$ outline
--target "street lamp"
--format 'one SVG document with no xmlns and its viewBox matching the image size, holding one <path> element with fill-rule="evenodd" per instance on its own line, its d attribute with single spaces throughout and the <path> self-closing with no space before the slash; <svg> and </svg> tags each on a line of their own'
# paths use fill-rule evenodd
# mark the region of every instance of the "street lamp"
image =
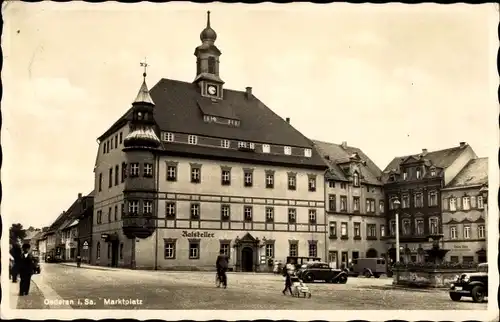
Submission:
<svg viewBox="0 0 500 322">
<path fill-rule="evenodd" d="M 397 197 L 393 199 L 393 203 L 395 211 L 395 223 L 396 228 L 395 226 L 396 233 L 395 231 L 396 247 L 396 263 L 400 261 L 400 254 L 399 235 L 399 210 L 401 203 Z"/>
<path fill-rule="evenodd" d="M 487 220 L 488 210 L 488 185 L 484 184 L 479 191 L 480 194 L 483 198 L 483 205 L 485 212 L 485 220 Z"/>
</svg>

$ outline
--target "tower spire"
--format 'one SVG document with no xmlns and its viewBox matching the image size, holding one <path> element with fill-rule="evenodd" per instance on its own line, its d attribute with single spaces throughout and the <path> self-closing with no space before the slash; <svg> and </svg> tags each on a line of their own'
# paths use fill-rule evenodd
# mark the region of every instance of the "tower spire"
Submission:
<svg viewBox="0 0 500 322">
<path fill-rule="evenodd" d="M 207 28 L 210 28 L 210 11 L 207 11 Z"/>
<path fill-rule="evenodd" d="M 133 103 L 136 104 L 144 103 L 148 104 L 155 105 L 149 93 L 149 90 L 146 83 L 147 69 L 149 66 L 145 58 L 143 62 L 140 63 L 140 66 L 144 68 L 143 75 L 143 81 L 139 91 L 136 98 Z"/>
</svg>

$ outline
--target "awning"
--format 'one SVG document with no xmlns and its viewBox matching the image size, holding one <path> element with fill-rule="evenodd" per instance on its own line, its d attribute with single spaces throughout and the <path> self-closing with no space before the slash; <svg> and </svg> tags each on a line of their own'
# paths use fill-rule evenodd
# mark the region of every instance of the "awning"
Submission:
<svg viewBox="0 0 500 322">
<path fill-rule="evenodd" d="M 71 224 L 66 227 L 68 228 L 73 227 L 77 225 L 78 225 L 79 221 L 79 219 L 75 219 Z"/>
</svg>

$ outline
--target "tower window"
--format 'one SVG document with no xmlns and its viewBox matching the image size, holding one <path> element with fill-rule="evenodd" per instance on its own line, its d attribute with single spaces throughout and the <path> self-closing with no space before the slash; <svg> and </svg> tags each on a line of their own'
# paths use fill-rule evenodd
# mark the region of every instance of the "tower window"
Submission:
<svg viewBox="0 0 500 322">
<path fill-rule="evenodd" d="M 209 57 L 208 60 L 208 73 L 215 74 L 216 72 L 216 62 L 214 57 Z"/>
</svg>

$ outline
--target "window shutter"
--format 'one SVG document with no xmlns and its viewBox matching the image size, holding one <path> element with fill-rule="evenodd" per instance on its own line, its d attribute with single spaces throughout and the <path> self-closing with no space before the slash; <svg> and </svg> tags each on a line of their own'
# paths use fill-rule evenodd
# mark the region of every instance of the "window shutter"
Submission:
<svg viewBox="0 0 500 322">
<path fill-rule="evenodd" d="M 470 199 L 470 204 L 471 208 L 475 208 L 477 207 L 476 198 L 475 196 L 471 196 Z"/>
<path fill-rule="evenodd" d="M 449 208 L 449 198 L 444 198 L 443 201 L 443 205 L 442 205 L 444 210 L 448 210 Z"/>
<path fill-rule="evenodd" d="M 461 197 L 457 197 L 456 200 L 456 206 L 457 210 L 459 210 L 463 208 L 462 205 L 462 199 Z"/>
</svg>

